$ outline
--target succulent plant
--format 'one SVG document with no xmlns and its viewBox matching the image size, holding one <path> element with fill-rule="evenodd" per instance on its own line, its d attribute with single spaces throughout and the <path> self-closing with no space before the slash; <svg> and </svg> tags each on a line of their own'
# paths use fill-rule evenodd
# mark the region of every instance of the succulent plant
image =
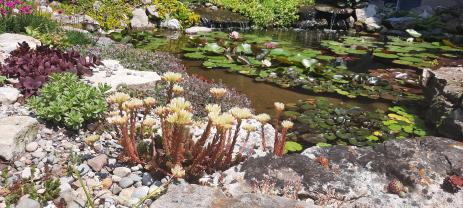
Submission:
<svg viewBox="0 0 463 208">
<path fill-rule="evenodd" d="M 456 175 L 452 175 L 445 178 L 442 186 L 444 190 L 445 190 L 451 193 L 457 193 L 463 186 L 463 178 L 460 176 Z"/>
<path fill-rule="evenodd" d="M 389 182 L 387 189 L 388 189 L 388 192 L 399 195 L 401 198 L 405 197 L 406 193 L 408 193 L 408 188 L 402 184 L 403 183 L 396 179 L 393 179 L 393 180 Z"/>
<path fill-rule="evenodd" d="M 98 58 L 94 56 L 87 58 L 82 56 L 76 51 L 71 50 L 71 51 L 64 52 L 59 49 L 50 48 L 49 46 L 39 46 L 35 49 L 31 49 L 27 43 L 23 42 L 18 44 L 19 47 L 15 50 L 11 52 L 11 56 L 5 60 L 5 64 L 0 66 L 0 73 L 10 78 L 18 78 L 18 83 L 14 85 L 27 97 L 35 94 L 49 79 L 49 75 L 56 72 L 71 72 L 77 74 L 79 77 L 85 75 L 91 75 L 92 72 L 90 67 L 101 64 Z"/>
</svg>

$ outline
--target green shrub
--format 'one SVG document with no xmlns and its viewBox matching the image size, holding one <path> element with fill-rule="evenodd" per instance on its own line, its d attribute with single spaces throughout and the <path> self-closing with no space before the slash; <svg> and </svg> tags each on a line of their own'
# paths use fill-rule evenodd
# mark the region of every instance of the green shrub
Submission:
<svg viewBox="0 0 463 208">
<path fill-rule="evenodd" d="M 39 95 L 29 99 L 28 104 L 35 112 L 38 118 L 63 126 L 70 130 L 77 130 L 87 123 L 100 118 L 103 112 L 105 112 L 106 108 L 105 94 L 109 89 L 109 87 L 105 85 L 101 85 L 96 88 L 89 85 L 79 80 L 76 75 L 69 73 L 56 73 L 51 75 L 51 80 L 39 91 Z"/>
<path fill-rule="evenodd" d="M 284 27 L 288 26 L 298 19 L 298 7 L 302 4 L 308 4 L 313 3 L 313 0 L 213 0 L 214 4 L 220 5 L 233 11 L 241 13 L 246 16 L 250 18 L 254 24 L 258 27 Z"/>
<path fill-rule="evenodd" d="M 187 27 L 199 22 L 200 18 L 199 16 L 188 8 L 181 2 L 177 0 L 153 0 L 153 4 L 157 6 L 159 14 L 163 20 L 169 18 L 175 18 L 182 22 L 182 25 Z"/>
<path fill-rule="evenodd" d="M 54 31 L 58 28 L 58 24 L 47 16 L 36 14 L 29 15 L 21 15 L 0 17 L 0 33 L 7 33 L 5 32 L 14 33 L 26 33 L 26 27 L 40 28 L 40 32 L 45 33 L 52 31 Z"/>
<path fill-rule="evenodd" d="M 4 85 L 7 79 L 7 77 L 0 75 L 0 87 Z"/>
<path fill-rule="evenodd" d="M 61 49 L 66 49 L 73 46 L 80 45 L 87 45 L 92 43 L 91 37 L 84 33 L 77 31 L 68 31 L 60 29 L 54 31 L 44 32 L 40 32 L 44 29 L 38 28 L 34 28 L 30 26 L 25 28 L 27 34 L 39 40 L 42 44 L 60 48 Z"/>
</svg>

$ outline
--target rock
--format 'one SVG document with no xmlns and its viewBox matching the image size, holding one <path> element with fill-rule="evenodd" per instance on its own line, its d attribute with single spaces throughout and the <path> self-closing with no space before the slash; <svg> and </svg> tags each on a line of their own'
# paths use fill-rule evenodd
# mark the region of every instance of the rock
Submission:
<svg viewBox="0 0 463 208">
<path fill-rule="evenodd" d="M 15 103 L 18 98 L 20 95 L 20 91 L 15 88 L 11 87 L 0 87 L 0 104 L 5 105 L 9 105 Z"/>
<path fill-rule="evenodd" d="M 39 202 L 35 200 L 28 198 L 28 196 L 26 195 L 22 197 L 21 197 L 18 202 L 16 206 L 16 208 L 40 208 L 41 206 Z"/>
<path fill-rule="evenodd" d="M 142 179 L 142 184 L 145 186 L 149 186 L 154 183 L 154 179 L 151 175 L 150 173 L 146 172 L 144 174 L 143 172 Z"/>
<path fill-rule="evenodd" d="M 132 179 L 128 177 L 125 177 L 120 180 L 122 181 L 119 181 L 119 186 L 124 189 L 125 188 L 127 188 L 133 185 L 134 184 L 134 180 L 132 180 Z"/>
<path fill-rule="evenodd" d="M 113 184 L 111 187 L 110 191 L 114 194 L 119 194 L 122 190 L 122 188 L 116 184 Z"/>
<path fill-rule="evenodd" d="M 31 152 L 32 152 L 36 151 L 38 147 L 38 143 L 36 142 L 32 142 L 26 145 L 26 151 Z"/>
<path fill-rule="evenodd" d="M 385 20 L 384 20 L 383 24 L 389 29 L 398 30 L 403 30 L 411 28 L 415 21 L 414 18 L 410 17 L 396 17 L 392 18 L 389 18 Z"/>
<path fill-rule="evenodd" d="M 95 71 L 92 76 L 83 78 L 96 86 L 99 84 L 106 84 L 112 87 L 112 91 L 116 90 L 118 86 L 125 85 L 134 88 L 154 86 L 155 83 L 161 79 L 159 75 L 155 72 L 145 71 L 138 71 L 127 69 L 122 66 L 119 61 L 113 60 L 102 60 L 104 66 L 99 66 L 94 69 Z M 111 74 L 108 78 L 108 73 Z"/>
<path fill-rule="evenodd" d="M 153 3 L 152 2 L 152 0 L 142 0 L 141 2 L 146 5 L 149 4 Z"/>
<path fill-rule="evenodd" d="M 108 159 L 107 155 L 103 154 L 101 154 L 87 161 L 87 163 L 93 170 L 98 172 L 107 164 L 108 160 Z"/>
<path fill-rule="evenodd" d="M 70 15 L 64 14 L 53 14 L 52 17 L 53 20 L 57 21 L 63 25 L 82 25 L 83 28 L 89 31 L 93 32 L 98 30 L 100 26 L 98 22 L 91 17 L 87 15 L 79 14 Z"/>
<path fill-rule="evenodd" d="M 136 188 L 133 193 L 132 192 L 131 198 L 135 198 L 140 199 L 144 197 L 148 194 L 150 188 L 147 186 L 142 186 L 137 188 Z"/>
<path fill-rule="evenodd" d="M 83 175 L 85 175 L 90 171 L 90 167 L 86 164 L 79 164 L 81 165 L 77 166 L 77 170 Z"/>
<path fill-rule="evenodd" d="M 30 179 L 32 175 L 32 172 L 30 167 L 26 167 L 21 173 L 21 179 L 26 180 Z"/>
<path fill-rule="evenodd" d="M 169 19 L 167 20 L 166 20 L 162 22 L 161 23 L 161 27 L 166 28 L 172 30 L 180 30 L 182 27 L 180 21 L 176 19 Z"/>
<path fill-rule="evenodd" d="M 109 189 L 113 183 L 112 184 L 112 179 L 110 178 L 106 178 L 102 180 L 101 184 L 104 189 Z"/>
<path fill-rule="evenodd" d="M 377 30 L 381 29 L 380 22 L 381 24 L 381 19 L 377 17 L 378 7 L 374 4 L 368 4 L 368 6 L 363 8 L 357 9 L 355 10 L 357 19 L 357 21 L 364 23 L 366 27 L 367 31 L 372 32 L 379 31 Z"/>
<path fill-rule="evenodd" d="M 349 8 L 340 8 L 336 7 L 326 4 L 317 4 L 316 6 L 315 4 L 315 9 L 320 12 L 328 13 L 332 14 L 343 15 L 348 15 L 353 13 L 354 11 L 353 9 Z"/>
<path fill-rule="evenodd" d="M 461 176 L 463 172 L 463 144 L 449 139 L 434 137 L 426 137 L 417 139 L 399 140 L 391 140 L 369 147 L 335 146 L 326 148 L 312 147 L 304 151 L 301 155 L 295 154 L 282 157 L 268 156 L 264 158 L 255 158 L 247 160 L 242 166 L 241 171 L 246 172 L 244 177 L 248 183 L 253 180 L 261 181 L 266 180 L 275 180 L 276 187 L 280 188 L 292 181 L 296 183 L 300 183 L 305 190 L 322 201 L 328 192 L 332 196 L 341 199 L 340 203 L 347 207 L 454 207 L 463 203 L 463 192 L 461 191 L 455 195 L 442 190 L 441 185 L 448 174 L 456 174 Z M 400 198 L 397 194 L 388 193 L 384 188 L 392 179 L 397 179 L 409 188 L 409 192 L 405 198 Z M 329 202 L 322 205 L 329 207 L 335 206 L 336 202 Z M 326 158 L 328 162 L 323 166 L 319 158 Z"/>
<path fill-rule="evenodd" d="M 201 7 L 194 10 L 200 17 L 201 25 L 210 28 L 225 28 L 229 29 L 232 28 L 236 28 L 245 29 L 250 27 L 250 22 L 249 18 L 237 13 L 235 13 L 229 10 L 223 9 L 214 10 L 205 7 Z"/>
<path fill-rule="evenodd" d="M 9 116 L 11 117 L 0 118 L 0 132 L 2 132 L 0 135 L 0 158 L 7 160 L 11 160 L 15 156 L 25 151 L 25 145 L 35 139 L 38 131 L 38 121 L 34 118 L 27 116 Z"/>
<path fill-rule="evenodd" d="M 207 208 L 213 207 L 222 208 L 235 208 L 258 207 L 315 207 L 310 204 L 305 202 L 284 198 L 282 197 L 259 194 L 248 193 L 235 197 L 228 197 L 220 190 L 221 189 L 191 184 L 183 183 L 179 185 L 170 185 L 166 193 L 153 202 L 150 206 L 150 208 L 171 208 L 184 207 Z"/>
<path fill-rule="evenodd" d="M 149 19 L 145 11 L 146 10 L 141 8 L 137 8 L 132 11 L 132 19 L 130 20 L 130 24 L 132 28 L 137 29 L 145 29 L 154 28 L 155 26 L 155 25 L 149 22 Z"/>
<path fill-rule="evenodd" d="M 120 202 L 124 204 L 128 204 L 127 202 L 130 200 L 133 193 L 135 189 L 134 187 L 129 187 L 131 188 L 122 189 L 119 194 L 119 198 Z"/>
<path fill-rule="evenodd" d="M 461 84 L 461 80 L 463 80 L 463 67 L 443 67 L 436 70 L 423 70 L 423 77 L 427 77 L 427 80 L 423 80 L 423 84 L 425 84 L 424 93 L 426 104 L 429 106 L 425 115 L 425 119 L 428 124 L 436 127 L 441 135 L 463 141 L 463 116 L 462 112 L 463 108 L 461 100 L 463 99 L 463 87 Z"/>
<path fill-rule="evenodd" d="M 188 34 L 190 34 L 203 33 L 212 32 L 212 28 L 204 27 L 197 26 L 193 26 L 193 27 L 188 28 L 184 31 Z"/>
<path fill-rule="evenodd" d="M 131 172 L 131 170 L 129 168 L 125 167 L 118 167 L 113 170 L 113 174 L 121 178 L 122 178 L 130 174 Z"/>
<path fill-rule="evenodd" d="M 149 18 L 155 21 L 159 21 L 161 18 L 157 10 L 157 9 L 156 5 L 151 5 L 146 8 L 146 13 L 148 14 Z"/>
<path fill-rule="evenodd" d="M 31 48 L 35 48 L 36 46 L 41 44 L 42 43 L 38 40 L 32 37 L 25 35 L 17 34 L 5 33 L 0 35 L 0 51 L 2 51 L 5 53 L 9 53 L 17 48 L 18 44 L 18 43 L 27 42 Z"/>
</svg>

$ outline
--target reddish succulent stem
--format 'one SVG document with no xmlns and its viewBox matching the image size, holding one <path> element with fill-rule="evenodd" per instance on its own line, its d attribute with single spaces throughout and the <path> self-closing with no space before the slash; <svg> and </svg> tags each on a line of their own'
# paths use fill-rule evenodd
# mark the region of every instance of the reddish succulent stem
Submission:
<svg viewBox="0 0 463 208">
<path fill-rule="evenodd" d="M 243 154 L 244 150 L 247 148 L 248 141 L 250 136 L 250 132 L 247 132 L 247 133 L 244 144 L 243 145 L 239 153 L 242 154 Z"/>
<path fill-rule="evenodd" d="M 262 144 L 263 151 L 266 151 L 266 142 L 265 131 L 265 127 L 264 129 L 265 124 L 262 124 L 261 127 Z"/>
<path fill-rule="evenodd" d="M 195 145 L 194 144 L 193 154 L 195 158 L 199 155 L 201 148 L 202 148 L 209 137 L 212 126 L 212 122 L 209 120 L 204 132 L 203 133 L 201 136 L 201 138 L 197 141 Z"/>
</svg>

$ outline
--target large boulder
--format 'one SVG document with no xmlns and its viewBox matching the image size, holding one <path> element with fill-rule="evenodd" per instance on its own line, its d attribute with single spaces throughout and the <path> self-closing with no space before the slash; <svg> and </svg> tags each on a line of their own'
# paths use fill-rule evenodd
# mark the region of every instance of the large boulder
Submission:
<svg viewBox="0 0 463 208">
<path fill-rule="evenodd" d="M 306 208 L 313 207 L 313 204 L 306 202 L 298 201 L 276 196 L 266 195 L 262 194 L 248 193 L 238 196 L 227 197 L 225 193 L 218 188 L 215 188 L 197 185 L 183 183 L 178 185 L 171 185 L 168 189 L 167 193 L 157 199 L 151 204 L 150 208 L 173 208 L 184 207 L 207 208 L 237 208 L 260 207 L 272 208 L 273 207 L 297 207 Z"/>
<path fill-rule="evenodd" d="M 161 23 L 161 27 L 166 28 L 172 30 L 180 30 L 182 27 L 180 21 L 174 18 L 175 19 L 168 19 L 162 22 Z"/>
<path fill-rule="evenodd" d="M 463 79 L 463 67 L 443 67 L 436 70 L 424 70 L 423 77 L 427 78 L 424 82 L 424 93 L 427 106 L 429 106 L 425 116 L 427 123 L 437 128 L 439 133 L 447 137 L 448 137 L 463 141 L 463 105 L 462 101 L 463 97 L 463 86 L 460 84 Z"/>
<path fill-rule="evenodd" d="M 415 20 L 413 17 L 409 17 L 405 16 L 407 17 L 397 17 L 389 18 L 384 20 L 383 23 L 388 29 L 399 30 L 403 30 L 411 28 L 415 22 Z"/>
<path fill-rule="evenodd" d="M 17 155 L 24 152 L 26 145 L 36 138 L 38 130 L 38 121 L 34 118 L 27 116 L 11 116 L 11 117 L 0 118 L 0 158 L 7 160 L 10 160 Z"/>
<path fill-rule="evenodd" d="M 82 25 L 83 29 L 93 32 L 98 30 L 100 27 L 98 21 L 87 15 L 81 14 L 76 14 L 70 15 L 56 13 L 52 15 L 52 19 L 58 22 L 62 25 Z"/>
<path fill-rule="evenodd" d="M 137 8 L 133 10 L 132 14 L 132 18 L 130 22 L 131 27 L 135 29 L 146 29 L 153 28 L 156 26 L 150 22 L 149 19 L 148 15 L 146 14 L 146 10 L 141 8 Z"/>
<path fill-rule="evenodd" d="M 416 139 L 387 141 L 370 147 L 334 146 L 325 148 L 315 147 L 307 149 L 301 154 L 294 154 L 282 157 L 269 156 L 261 158 L 253 158 L 246 161 L 241 168 L 244 173 L 244 179 L 250 183 L 254 181 L 275 181 L 277 187 L 283 188 L 287 184 L 293 182 L 300 183 L 303 187 L 299 196 L 314 199 L 316 204 L 324 206 L 361 207 L 459 207 L 463 202 L 463 191 L 455 193 L 449 193 L 441 187 L 445 178 L 450 175 L 463 176 L 463 144 L 450 139 L 434 137 L 425 137 Z M 386 188 L 392 180 L 401 181 L 409 190 L 402 199 L 398 194 L 392 193 Z"/>
<path fill-rule="evenodd" d="M 14 104 L 20 95 L 20 91 L 15 88 L 11 87 L 0 87 L 0 104 L 5 105 Z"/>
<path fill-rule="evenodd" d="M 381 29 L 381 20 L 377 15 L 378 11 L 378 7 L 374 4 L 368 4 L 368 6 L 363 8 L 357 9 L 355 10 L 357 19 L 357 21 L 364 24 L 367 31 L 374 32 L 380 29 Z"/>
</svg>

